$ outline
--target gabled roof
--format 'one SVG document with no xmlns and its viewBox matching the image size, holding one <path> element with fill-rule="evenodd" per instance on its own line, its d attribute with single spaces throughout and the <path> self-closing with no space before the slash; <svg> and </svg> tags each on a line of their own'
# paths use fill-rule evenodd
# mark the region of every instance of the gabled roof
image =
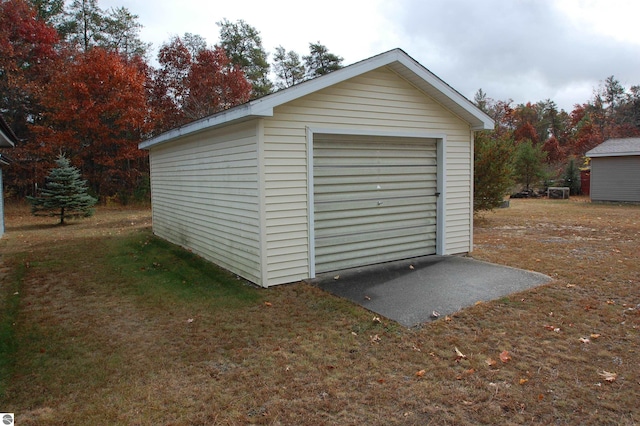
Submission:
<svg viewBox="0 0 640 426">
<path fill-rule="evenodd" d="M 139 144 L 139 148 L 144 149 L 187 135 L 236 121 L 241 121 L 257 117 L 268 117 L 273 115 L 273 108 L 373 70 L 386 66 L 423 92 L 438 102 L 444 107 L 471 125 L 472 130 L 490 130 L 494 128 L 494 121 L 470 101 L 408 55 L 402 49 L 394 49 L 324 75 L 208 117 L 199 120 L 169 131 Z"/>
<path fill-rule="evenodd" d="M 0 147 L 14 147 L 14 144 L 19 141 L 17 137 L 11 128 L 4 119 L 2 115 L 0 115 Z"/>
<path fill-rule="evenodd" d="M 585 154 L 588 157 L 600 157 L 623 156 L 640 156 L 640 138 L 620 138 L 618 139 L 610 139 L 597 146 Z"/>
</svg>

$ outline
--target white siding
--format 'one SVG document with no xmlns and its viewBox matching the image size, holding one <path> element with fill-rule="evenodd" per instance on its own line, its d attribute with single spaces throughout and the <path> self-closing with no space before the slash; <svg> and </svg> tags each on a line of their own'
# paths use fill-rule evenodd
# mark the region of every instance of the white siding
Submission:
<svg viewBox="0 0 640 426">
<path fill-rule="evenodd" d="M 255 283 L 261 285 L 258 165 L 258 151 L 256 131 L 256 122 L 252 121 L 185 137 L 178 142 L 164 144 L 150 150 L 153 216 L 153 228 L 156 235 L 182 246 Z"/>
<path fill-rule="evenodd" d="M 591 180 L 590 195 L 592 200 L 597 201 L 611 201 L 640 202 L 640 156 L 624 156 L 619 157 L 596 157 L 591 159 Z"/>
<path fill-rule="evenodd" d="M 452 114 L 387 68 L 381 68 L 327 88 L 276 108 L 273 117 L 264 119 L 264 150 L 265 208 L 267 220 L 266 240 L 268 256 L 268 286 L 306 278 L 310 276 L 308 230 L 307 165 L 306 128 L 380 132 L 402 135 L 431 133 L 445 135 L 447 148 L 446 157 L 446 215 L 458 218 L 446 226 L 446 253 L 451 254 L 468 252 L 471 234 L 471 132 L 468 124 Z"/>
</svg>

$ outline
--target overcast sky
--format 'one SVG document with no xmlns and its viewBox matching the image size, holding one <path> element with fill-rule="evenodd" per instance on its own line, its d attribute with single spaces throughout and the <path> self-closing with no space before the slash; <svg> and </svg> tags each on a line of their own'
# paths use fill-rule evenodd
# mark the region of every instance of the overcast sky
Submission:
<svg viewBox="0 0 640 426">
<path fill-rule="evenodd" d="M 225 18 L 234 21 L 242 19 L 260 32 L 265 50 L 271 54 L 278 45 L 303 55 L 308 53 L 308 43 L 320 41 L 331 51 L 343 57 L 347 65 L 397 47 L 403 50 L 470 100 L 480 87 L 493 99 L 523 103 L 552 99 L 562 108 L 570 112 L 575 104 L 588 101 L 597 87 L 609 76 L 614 75 L 625 88 L 640 84 L 640 30 L 637 25 L 640 3 L 636 0 L 327 0 L 316 2 L 273 0 L 98 0 L 102 9 L 123 6 L 137 16 L 144 27 L 140 34 L 143 41 L 153 43 L 155 57 L 158 48 L 173 36 L 188 32 L 201 35 L 212 45 L 218 42 L 219 27 L 215 23 Z"/>
</svg>

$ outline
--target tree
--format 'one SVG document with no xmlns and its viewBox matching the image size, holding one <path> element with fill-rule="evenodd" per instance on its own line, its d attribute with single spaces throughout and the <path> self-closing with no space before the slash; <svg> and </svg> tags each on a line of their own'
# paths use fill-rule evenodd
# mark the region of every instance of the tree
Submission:
<svg viewBox="0 0 640 426">
<path fill-rule="evenodd" d="M 513 142 L 509 137 L 496 138 L 494 132 L 478 132 L 475 137 L 474 160 L 474 211 L 492 210 L 500 205 L 513 183 Z"/>
<path fill-rule="evenodd" d="M 187 119 L 194 120 L 210 115 L 248 101 L 251 93 L 251 86 L 238 66 L 233 65 L 220 46 L 213 49 L 205 49 L 200 51 L 191 66 L 187 80 L 187 87 L 188 93 L 182 106 L 183 111 Z"/>
<path fill-rule="evenodd" d="M 578 167 L 576 166 L 574 158 L 571 158 L 568 163 L 563 174 L 564 186 L 569 187 L 571 195 L 579 195 L 581 188 L 580 171 Z"/>
<path fill-rule="evenodd" d="M 531 140 L 525 138 L 518 146 L 516 150 L 514 166 L 516 180 L 520 183 L 524 185 L 526 190 L 530 190 L 532 185 L 544 176 L 543 163 L 546 157 L 546 153 L 542 151 L 541 147 L 533 144 Z"/>
<path fill-rule="evenodd" d="M 176 36 L 160 49 L 158 59 L 161 67 L 155 74 L 151 87 L 151 98 L 150 103 L 155 114 L 157 132 L 165 131 L 246 102 L 251 96 L 251 86 L 240 67 L 231 63 L 224 50 L 220 46 L 213 49 L 200 48 L 194 57 L 191 53 L 192 48 L 186 45 L 181 38 Z"/>
<path fill-rule="evenodd" d="M 114 50 L 127 58 L 131 58 L 135 56 L 145 57 L 151 43 L 145 43 L 140 40 L 139 33 L 143 26 L 138 21 L 138 15 L 132 14 L 124 7 L 114 8 L 110 9 L 107 15 L 103 17 L 102 36 L 99 45 L 110 50 Z"/>
<path fill-rule="evenodd" d="M 126 61 L 120 54 L 95 47 L 70 59 L 58 72 L 53 84 L 46 88 L 43 99 L 48 108 L 43 115 L 42 122 L 32 128 L 37 136 L 26 144 L 35 159 L 46 166 L 59 152 L 78 160 L 95 193 L 102 196 L 111 196 L 120 192 L 133 191 L 142 175 L 147 172 L 146 153 L 138 149 L 138 142 L 148 133 L 147 108 L 144 75 L 136 64 Z"/>
<path fill-rule="evenodd" d="M 267 58 L 268 56 L 262 45 L 262 40 L 258 30 L 242 20 L 233 23 L 226 19 L 216 23 L 220 29 L 220 45 L 232 63 L 240 66 L 252 86 L 252 91 L 251 98 L 253 99 L 268 95 L 272 90 L 273 86 L 268 77 L 270 67 Z"/>
<path fill-rule="evenodd" d="M 41 96 L 42 88 L 49 84 L 58 56 L 55 47 L 58 42 L 58 37 L 55 29 L 49 26 L 43 21 L 38 19 L 34 8 L 22 0 L 0 1 L 0 110 L 20 139 L 26 138 L 28 134 L 28 123 L 36 119 L 42 110 Z"/>
<path fill-rule="evenodd" d="M 277 46 L 273 66 L 276 76 L 278 79 L 276 86 L 280 89 L 290 87 L 305 80 L 305 69 L 298 54 L 293 51 L 286 52 L 282 46 Z"/>
<path fill-rule="evenodd" d="M 36 216 L 59 216 L 61 225 L 65 223 L 65 219 L 77 217 L 90 217 L 93 213 L 92 207 L 96 204 L 97 199 L 87 194 L 87 182 L 82 180 L 79 169 L 73 167 L 65 156 L 60 155 L 56 161 L 57 167 L 51 170 L 47 178 L 46 185 L 41 191 L 40 197 L 27 197 L 32 207 L 32 214 Z"/>
<path fill-rule="evenodd" d="M 307 56 L 302 56 L 305 62 L 307 77 L 309 79 L 324 75 L 336 70 L 342 68 L 342 64 L 343 58 L 334 54 L 329 52 L 326 46 L 322 45 L 319 41 L 316 43 L 309 43 L 310 54 Z"/>
<path fill-rule="evenodd" d="M 105 17 L 103 12 L 98 5 L 97 0 L 73 0 L 69 8 L 69 18 L 61 28 L 62 34 L 66 36 L 67 40 L 79 47 L 82 51 L 87 51 L 92 47 L 98 45 L 102 39 L 102 28 L 104 24 Z"/>
</svg>

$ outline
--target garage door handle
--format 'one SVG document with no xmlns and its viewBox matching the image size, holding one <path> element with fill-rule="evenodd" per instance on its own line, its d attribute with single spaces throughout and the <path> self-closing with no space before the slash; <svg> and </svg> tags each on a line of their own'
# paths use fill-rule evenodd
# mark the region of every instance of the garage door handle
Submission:
<svg viewBox="0 0 640 426">
<path fill-rule="evenodd" d="M 383 202 L 382 201 L 378 201 L 377 204 L 379 206 L 383 204 Z"/>
<path fill-rule="evenodd" d="M 437 197 L 438 197 L 442 194 L 440 192 L 436 192 L 435 195 Z"/>
</svg>

